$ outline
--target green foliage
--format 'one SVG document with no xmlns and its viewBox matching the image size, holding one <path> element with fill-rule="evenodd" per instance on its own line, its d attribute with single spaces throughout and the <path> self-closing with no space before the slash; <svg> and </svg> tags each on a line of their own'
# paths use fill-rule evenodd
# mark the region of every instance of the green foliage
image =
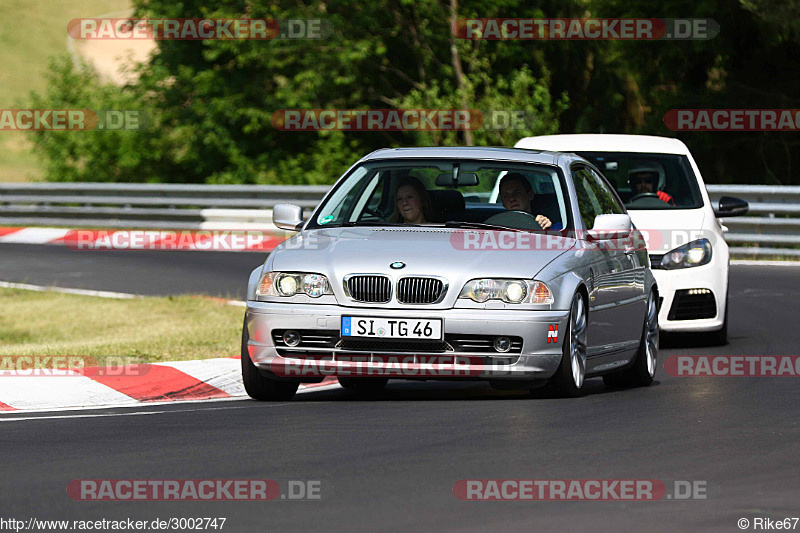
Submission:
<svg viewBox="0 0 800 533">
<path fill-rule="evenodd" d="M 418 0 L 363 1 L 219 0 L 211 5 L 205 0 L 134 0 L 138 17 L 165 18 L 211 17 L 230 18 L 323 19 L 333 27 L 333 34 L 323 40 L 245 40 L 159 41 L 159 53 L 140 69 L 138 83 L 122 88 L 102 86 L 89 69 L 73 69 L 67 60 L 57 60 L 51 68 L 48 93 L 33 99 L 39 107 L 78 107 L 146 110 L 153 119 L 146 132 L 94 132 L 35 133 L 37 148 L 48 159 L 48 179 L 73 180 L 321 184 L 331 182 L 359 157 L 377 148 L 416 145 L 512 145 L 523 136 L 563 132 L 620 132 L 682 137 L 696 155 L 708 182 L 796 182 L 798 140 L 788 133 L 673 133 L 664 126 L 663 115 L 672 108 L 798 108 L 800 53 L 796 18 L 790 15 L 798 0 L 739 0 L 668 1 L 659 4 L 657 14 L 647 0 L 542 0 L 533 8 L 507 0 Z M 722 28 L 717 38 L 703 41 L 476 41 L 455 39 L 451 30 L 451 9 L 456 7 L 456 17 L 619 17 L 714 18 Z M 290 132 L 277 130 L 270 121 L 275 111 L 285 109 L 388 109 L 475 109 L 485 111 L 524 111 L 531 120 L 518 129 L 465 132 Z"/>
<path fill-rule="evenodd" d="M 536 80 L 528 68 L 524 67 L 510 75 L 510 79 L 500 78 L 492 79 L 490 72 L 479 67 L 472 70 L 466 78 L 463 89 L 441 88 L 435 81 L 432 87 L 425 89 L 412 89 L 396 106 L 402 109 L 460 109 L 463 102 L 468 102 L 471 109 L 479 110 L 487 123 L 493 113 L 521 113 L 521 120 L 507 128 L 481 127 L 472 131 L 473 145 L 513 146 L 521 137 L 558 133 L 558 114 L 567 108 L 568 100 L 565 94 L 553 104 L 547 80 Z M 458 145 L 463 143 L 464 132 L 446 131 L 422 131 L 413 133 L 417 145 Z M 474 63 L 485 65 L 486 59 Z"/>
<path fill-rule="evenodd" d="M 112 131 L 96 129 L 85 131 L 36 131 L 32 133 L 36 152 L 43 155 L 46 163 L 45 176 L 49 181 L 123 181 L 138 182 L 158 180 L 159 176 L 150 163 L 158 152 L 157 147 L 145 130 L 139 131 L 120 130 Z M 34 109 L 87 109 L 95 111 L 112 110 L 138 111 L 146 114 L 139 97 L 132 91 L 121 91 L 116 87 L 102 84 L 94 70 L 86 65 L 76 69 L 68 55 L 51 58 L 48 74 L 48 88 L 45 95 L 31 94 L 30 107 Z"/>
</svg>

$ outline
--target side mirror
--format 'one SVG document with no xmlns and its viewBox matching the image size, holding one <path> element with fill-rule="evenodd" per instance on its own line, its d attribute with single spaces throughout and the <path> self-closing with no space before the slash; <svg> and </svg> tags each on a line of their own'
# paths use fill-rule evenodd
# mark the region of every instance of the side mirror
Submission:
<svg viewBox="0 0 800 533">
<path fill-rule="evenodd" d="M 303 208 L 299 206 L 291 204 L 278 204 L 273 207 L 273 222 L 278 228 L 293 231 L 299 231 L 303 223 Z"/>
<path fill-rule="evenodd" d="M 588 240 L 594 241 L 626 238 L 630 236 L 632 229 L 632 222 L 630 216 L 626 214 L 604 214 L 596 216 L 593 228 L 587 232 Z"/>
<path fill-rule="evenodd" d="M 747 214 L 749 210 L 749 205 L 747 201 L 734 197 L 724 196 L 719 199 L 717 206 L 713 209 L 717 217 L 724 217 L 741 216 Z"/>
</svg>

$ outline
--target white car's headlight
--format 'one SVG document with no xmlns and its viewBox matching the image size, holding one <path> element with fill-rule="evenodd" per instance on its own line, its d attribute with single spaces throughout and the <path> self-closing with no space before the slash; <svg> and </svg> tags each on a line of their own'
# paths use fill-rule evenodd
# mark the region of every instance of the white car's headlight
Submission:
<svg viewBox="0 0 800 533">
<path fill-rule="evenodd" d="M 304 294 L 314 298 L 327 294 L 333 294 L 330 285 L 325 275 L 314 273 L 280 272 L 271 271 L 263 274 L 256 290 L 257 296 L 278 296 L 289 297 L 299 294 Z"/>
<path fill-rule="evenodd" d="M 480 303 L 493 299 L 501 300 L 507 303 L 550 304 L 554 301 L 550 289 L 543 282 L 518 279 L 501 279 L 486 278 L 482 279 L 475 279 L 467 282 L 461 291 L 459 298 L 467 298 Z"/>
<path fill-rule="evenodd" d="M 661 268 L 666 269 L 675 269 L 686 268 L 704 265 L 710 262 L 712 255 L 712 249 L 710 241 L 704 238 L 686 244 L 672 250 L 664 255 L 661 262 Z"/>
</svg>

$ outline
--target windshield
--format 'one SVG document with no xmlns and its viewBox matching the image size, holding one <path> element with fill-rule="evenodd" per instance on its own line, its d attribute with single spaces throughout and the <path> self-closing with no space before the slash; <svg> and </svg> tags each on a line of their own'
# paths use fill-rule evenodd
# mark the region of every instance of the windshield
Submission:
<svg viewBox="0 0 800 533">
<path fill-rule="evenodd" d="M 604 152 L 578 152 L 578 154 L 593 163 L 616 189 L 628 210 L 677 209 L 701 208 L 703 204 L 696 177 L 686 156 L 682 155 Z"/>
<path fill-rule="evenodd" d="M 308 227 L 328 227 L 344 225 L 371 225 L 474 226 L 481 224 L 524 230 L 559 230 L 571 228 L 568 199 L 561 172 L 554 166 L 474 160 L 416 160 L 400 159 L 367 162 L 353 169 L 337 186 L 310 222 Z M 502 178 L 504 196 L 493 194 L 496 183 Z"/>
</svg>

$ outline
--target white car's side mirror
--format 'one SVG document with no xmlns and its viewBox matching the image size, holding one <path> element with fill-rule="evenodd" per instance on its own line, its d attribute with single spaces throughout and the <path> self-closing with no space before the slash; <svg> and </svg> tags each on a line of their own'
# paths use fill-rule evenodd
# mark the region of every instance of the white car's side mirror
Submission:
<svg viewBox="0 0 800 533">
<path fill-rule="evenodd" d="M 717 204 L 714 208 L 715 215 L 718 217 L 729 217 L 746 215 L 749 210 L 749 205 L 747 201 L 734 197 L 724 196 L 719 199 Z"/>
<path fill-rule="evenodd" d="M 273 207 L 273 222 L 278 228 L 293 231 L 299 231 L 303 223 L 303 208 L 299 206 L 291 204 L 278 204 Z"/>
<path fill-rule="evenodd" d="M 630 216 L 626 214 L 603 214 L 596 216 L 593 228 L 587 232 L 588 240 L 605 240 L 626 238 L 630 236 L 632 229 L 632 222 Z"/>
</svg>

